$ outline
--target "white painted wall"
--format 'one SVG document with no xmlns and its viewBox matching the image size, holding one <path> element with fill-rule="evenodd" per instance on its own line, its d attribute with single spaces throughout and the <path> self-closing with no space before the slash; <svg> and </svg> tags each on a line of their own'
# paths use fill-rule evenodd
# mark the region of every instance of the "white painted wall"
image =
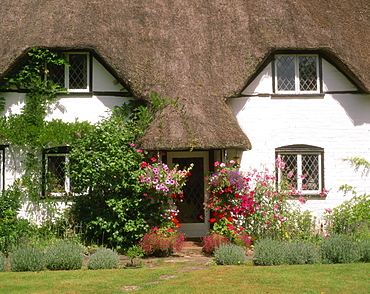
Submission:
<svg viewBox="0 0 370 294">
<path fill-rule="evenodd" d="M 344 184 L 355 186 L 358 193 L 370 193 L 370 175 L 366 177 L 360 171 L 355 172 L 348 162 L 344 162 L 343 158 L 354 157 L 364 157 L 370 162 L 370 94 L 349 94 L 344 91 L 353 91 L 357 89 L 332 65 L 324 60 L 323 65 L 323 73 L 324 91 L 341 91 L 345 93 L 327 94 L 310 97 L 299 96 L 289 97 L 268 95 L 264 97 L 257 95 L 267 93 L 272 94 L 272 84 L 271 65 L 267 66 L 253 82 L 242 93 L 248 97 L 231 98 L 228 102 L 241 127 L 252 143 L 252 150 L 243 152 L 241 164 L 241 170 L 247 170 L 251 168 L 258 168 L 263 164 L 273 165 L 275 158 L 275 148 L 293 144 L 303 144 L 312 145 L 324 148 L 324 164 L 325 188 L 331 191 L 326 198 L 310 198 L 304 206 L 318 216 L 322 214 L 326 208 L 334 208 L 346 200 L 350 199 L 351 195 L 344 196 L 343 192 L 338 191 L 339 187 Z"/>
</svg>

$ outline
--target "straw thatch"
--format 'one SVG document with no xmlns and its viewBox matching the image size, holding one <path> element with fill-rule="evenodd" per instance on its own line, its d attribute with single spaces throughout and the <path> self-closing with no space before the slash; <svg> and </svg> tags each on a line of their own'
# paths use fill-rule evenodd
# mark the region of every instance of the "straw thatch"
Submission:
<svg viewBox="0 0 370 294">
<path fill-rule="evenodd" d="M 370 92 L 370 40 L 369 36 L 370 18 L 370 0 L 187 0 L 65 0 L 2 0 L 0 11 L 0 77 L 5 74 L 28 48 L 35 46 L 54 48 L 92 49 L 107 63 L 120 79 L 137 98 L 147 98 L 150 92 L 156 91 L 161 96 L 177 98 L 184 109 L 182 113 L 172 107 L 165 110 L 165 117 L 158 118 L 144 139 L 143 146 L 150 149 L 187 149 L 192 145 L 198 149 L 236 147 L 250 148 L 250 142 L 241 130 L 235 118 L 224 101 L 226 97 L 237 96 L 252 78 L 253 74 L 273 50 L 321 50 L 335 58 L 342 70 L 364 91 Z"/>
</svg>

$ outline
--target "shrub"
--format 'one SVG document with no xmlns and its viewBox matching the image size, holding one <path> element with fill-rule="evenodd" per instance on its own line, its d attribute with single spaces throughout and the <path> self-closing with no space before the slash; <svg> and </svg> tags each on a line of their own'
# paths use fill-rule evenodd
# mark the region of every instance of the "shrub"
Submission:
<svg viewBox="0 0 370 294">
<path fill-rule="evenodd" d="M 254 250 L 255 255 L 254 256 L 254 263 L 257 265 L 266 266 L 279 265 L 284 264 L 286 251 L 285 243 L 282 241 L 268 238 L 264 238 L 259 240 L 255 245 Z"/>
<path fill-rule="evenodd" d="M 126 264 L 126 266 L 134 266 L 136 265 L 135 260 L 137 258 L 144 256 L 144 251 L 141 247 L 140 245 L 134 245 L 125 251 L 125 256 L 129 258 L 130 260 L 130 264 Z"/>
<path fill-rule="evenodd" d="M 4 254 L 0 252 L 0 272 L 1 272 L 5 271 L 7 266 L 7 262 L 6 258 Z"/>
<path fill-rule="evenodd" d="M 321 246 L 321 250 L 322 262 L 327 264 L 336 263 L 349 263 L 358 262 L 360 258 L 359 253 L 358 245 L 352 242 L 347 238 L 342 235 L 334 235 L 323 239 Z"/>
<path fill-rule="evenodd" d="M 62 240 L 52 245 L 48 251 L 46 255 L 46 267 L 51 270 L 70 270 L 81 269 L 83 261 L 83 256 L 84 258 L 82 247 L 78 243 L 69 241 Z"/>
<path fill-rule="evenodd" d="M 244 247 L 233 244 L 223 244 L 221 245 L 215 249 L 214 255 L 216 264 L 221 265 L 238 265 L 244 263 L 246 259 L 245 249 Z"/>
<path fill-rule="evenodd" d="M 359 243 L 359 249 L 360 257 L 360 261 L 365 262 L 370 262 L 370 238 Z"/>
<path fill-rule="evenodd" d="M 329 210 L 327 216 L 329 223 L 329 233 L 334 234 L 345 234 L 349 236 L 353 241 L 360 241 L 365 240 L 370 238 L 370 195 L 363 195 L 357 196 L 355 191 L 355 195 L 354 197 L 333 209 L 333 211 Z M 342 186 L 341 189 L 350 189 L 346 186 Z"/>
<path fill-rule="evenodd" d="M 43 270 L 45 266 L 45 262 L 44 253 L 40 249 L 33 247 L 20 247 L 12 252 L 10 256 L 10 266 L 11 270 L 15 272 L 28 271 L 39 271 Z"/>
<path fill-rule="evenodd" d="M 313 264 L 318 263 L 320 258 L 319 251 L 315 245 L 311 243 L 301 242 L 302 241 L 297 241 L 295 242 L 286 244 L 286 263 L 293 265 L 294 264 Z"/>
<path fill-rule="evenodd" d="M 213 254 L 216 248 L 223 244 L 225 244 L 229 243 L 228 239 L 224 236 L 216 233 L 215 232 L 211 232 L 211 233 L 202 239 L 203 251 L 208 254 Z"/>
<path fill-rule="evenodd" d="M 87 266 L 90 270 L 107 269 L 118 268 L 119 262 L 119 258 L 118 253 L 109 249 L 99 249 L 93 254 L 91 256 Z"/>
<path fill-rule="evenodd" d="M 141 247 L 144 251 L 145 255 L 162 256 L 167 256 L 171 255 L 173 251 L 181 251 L 185 240 L 185 236 L 182 232 L 174 230 L 171 228 L 154 228 L 149 232 L 145 234 L 139 243 Z"/>
</svg>

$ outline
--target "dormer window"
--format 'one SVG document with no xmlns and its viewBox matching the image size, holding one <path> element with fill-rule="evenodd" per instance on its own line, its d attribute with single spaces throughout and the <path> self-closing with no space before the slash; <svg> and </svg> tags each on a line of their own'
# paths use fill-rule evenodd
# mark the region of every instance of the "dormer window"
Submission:
<svg viewBox="0 0 370 294">
<path fill-rule="evenodd" d="M 65 54 L 69 65 L 60 65 L 48 64 L 48 79 L 49 79 L 65 88 L 70 92 L 90 92 L 90 81 L 89 74 L 90 62 L 89 53 L 83 52 L 70 52 Z"/>
<path fill-rule="evenodd" d="M 297 94 L 304 93 L 302 94 L 319 93 L 320 91 L 319 62 L 319 58 L 317 54 L 283 54 L 279 55 L 275 55 L 275 92 L 279 94 L 281 93 L 286 94 Z"/>
</svg>

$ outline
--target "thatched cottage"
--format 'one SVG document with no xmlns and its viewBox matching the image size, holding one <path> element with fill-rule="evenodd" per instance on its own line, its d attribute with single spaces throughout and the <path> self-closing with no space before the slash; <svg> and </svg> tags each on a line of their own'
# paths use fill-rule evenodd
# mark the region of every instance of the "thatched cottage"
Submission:
<svg viewBox="0 0 370 294">
<path fill-rule="evenodd" d="M 160 96 L 178 99 L 188 118 L 185 124 L 177 110 L 170 107 L 164 110 L 165 118 L 161 120 L 161 129 L 155 121 L 142 142 L 143 149 L 166 151 L 167 162 L 195 162 L 198 178 L 183 214 L 183 227 L 191 237 L 203 235 L 208 227 L 207 217 L 200 220 L 204 191 L 203 173 L 214 160 L 228 160 L 239 157 L 241 170 L 257 167 L 261 164 L 273 164 L 276 157 L 284 155 L 290 166 L 311 177 L 306 193 L 309 197 L 306 206 L 316 214 L 322 213 L 325 208 L 333 208 L 348 198 L 338 191 L 339 186 L 346 183 L 357 187 L 359 193 L 370 192 L 369 177 L 356 171 L 343 159 L 356 156 L 370 159 L 370 2 L 366 0 L 229 0 L 177 0 L 115 0 L 103 1 L 69 0 L 64 3 L 54 0 L 3 0 L 0 9 L 0 77 L 6 76 L 26 55 L 29 49 L 35 46 L 64 51 L 79 70 L 76 78 L 66 71 L 64 77 L 72 94 L 60 97 L 58 102 L 61 107 L 54 110 L 48 117 L 72 121 L 76 118 L 95 121 L 108 109 L 120 104 L 131 96 L 137 99 L 148 99 L 150 93 L 157 92 Z M 3 188 L 13 181 L 18 163 L 10 157 L 8 146 L 0 146 L 2 159 L 1 184 Z M 5 114 L 17 112 L 24 99 L 24 93 L 10 92 L 1 94 L 6 98 Z M 330 191 L 326 197 L 317 196 L 324 187 Z M 305 183 L 297 182 L 298 187 Z"/>
</svg>

